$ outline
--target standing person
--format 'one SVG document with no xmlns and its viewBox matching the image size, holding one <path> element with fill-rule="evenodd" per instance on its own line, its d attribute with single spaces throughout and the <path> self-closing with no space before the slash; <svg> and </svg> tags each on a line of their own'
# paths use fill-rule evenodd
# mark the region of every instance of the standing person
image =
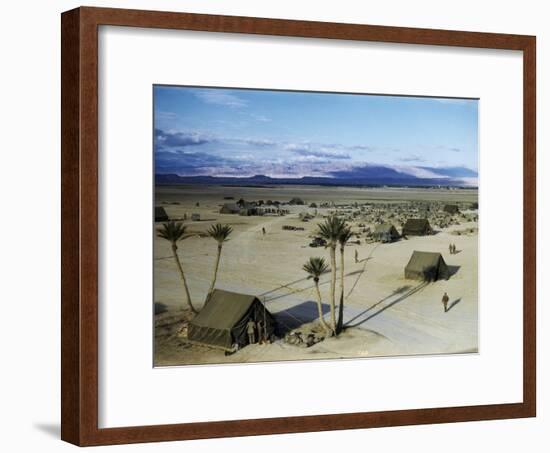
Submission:
<svg viewBox="0 0 550 453">
<path fill-rule="evenodd" d="M 453 254 L 453 246 L 450 242 L 449 244 L 449 253 L 452 254 Z"/>
<path fill-rule="evenodd" d="M 355 263 L 356 263 L 360 262 L 358 260 L 358 252 L 356 248 L 355 251 Z"/>
<path fill-rule="evenodd" d="M 444 307 L 444 312 L 446 313 L 448 309 L 449 296 L 448 296 L 446 292 L 445 292 L 442 298 L 442 302 Z"/>
<path fill-rule="evenodd" d="M 456 246 L 453 242 L 452 248 L 453 250 L 452 254 L 456 254 Z"/>
<path fill-rule="evenodd" d="M 254 321 L 251 318 L 247 323 L 247 331 L 249 342 L 249 344 L 253 344 L 256 343 L 255 338 L 255 330 L 256 326 Z"/>
<path fill-rule="evenodd" d="M 265 238 L 266 232 L 265 227 L 262 227 L 262 234 Z"/>
<path fill-rule="evenodd" d="M 262 321 L 258 321 L 257 324 L 258 340 L 258 344 L 264 344 L 263 325 Z"/>
</svg>

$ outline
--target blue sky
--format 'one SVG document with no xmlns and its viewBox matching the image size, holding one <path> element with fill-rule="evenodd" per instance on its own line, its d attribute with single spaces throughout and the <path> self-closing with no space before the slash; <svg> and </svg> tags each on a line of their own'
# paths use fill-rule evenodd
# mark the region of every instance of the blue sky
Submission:
<svg viewBox="0 0 550 453">
<path fill-rule="evenodd" d="M 474 100 L 276 91 L 160 86 L 154 86 L 155 165 L 157 173 L 175 173 L 180 175 L 247 176 L 262 174 L 273 177 L 330 176 L 335 172 L 350 171 L 373 165 L 386 166 L 403 173 L 424 177 L 458 176 L 477 184 L 478 154 L 478 101 Z"/>
</svg>

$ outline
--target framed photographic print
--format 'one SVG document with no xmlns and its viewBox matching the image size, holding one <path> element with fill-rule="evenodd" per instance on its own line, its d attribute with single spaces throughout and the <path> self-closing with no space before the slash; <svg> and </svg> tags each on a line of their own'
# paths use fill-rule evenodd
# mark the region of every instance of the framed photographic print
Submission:
<svg viewBox="0 0 550 453">
<path fill-rule="evenodd" d="M 535 281 L 535 37 L 527 36 L 83 7 L 62 15 L 62 439 L 80 446 L 528 417 L 536 416 Z"/>
</svg>

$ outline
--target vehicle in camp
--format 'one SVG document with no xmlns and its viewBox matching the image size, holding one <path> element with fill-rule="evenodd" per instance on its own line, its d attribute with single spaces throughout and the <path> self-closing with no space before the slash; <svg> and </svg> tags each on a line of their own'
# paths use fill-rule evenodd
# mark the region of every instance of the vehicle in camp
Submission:
<svg viewBox="0 0 550 453">
<path fill-rule="evenodd" d="M 316 237 L 310 242 L 309 247 L 317 248 L 315 247 L 324 247 L 327 245 L 327 241 L 325 239 L 318 237 Z"/>
</svg>

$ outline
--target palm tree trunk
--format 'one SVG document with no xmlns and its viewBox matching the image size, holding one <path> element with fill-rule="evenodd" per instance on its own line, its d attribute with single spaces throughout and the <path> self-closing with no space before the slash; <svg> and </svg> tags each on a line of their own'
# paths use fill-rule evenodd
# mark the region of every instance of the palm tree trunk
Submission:
<svg viewBox="0 0 550 453">
<path fill-rule="evenodd" d="M 336 335 L 340 334 L 343 328 L 343 322 L 344 300 L 344 247 L 341 247 L 340 250 L 341 254 L 340 285 L 340 300 L 339 307 L 338 320 L 336 328 Z"/>
<path fill-rule="evenodd" d="M 215 285 L 217 277 L 221 255 L 222 250 L 222 246 L 220 243 L 218 246 L 217 252 L 217 256 L 215 264 L 214 272 L 213 277 L 209 291 L 207 296 L 206 303 L 209 301 L 210 296 L 214 290 Z"/>
<path fill-rule="evenodd" d="M 184 286 L 188 304 L 193 313 L 197 313 L 197 311 L 194 307 L 192 303 L 190 294 L 189 290 L 183 269 L 177 253 L 177 246 L 176 244 L 172 244 L 172 250 L 173 256 L 179 271 L 181 279 L 182 279 Z"/>
<path fill-rule="evenodd" d="M 336 276 L 336 249 L 335 245 L 330 247 L 331 269 L 331 303 L 330 307 L 331 319 L 331 328 L 334 335 L 336 330 L 335 305 Z"/>
<path fill-rule="evenodd" d="M 326 323 L 324 319 L 322 307 L 322 299 L 319 287 L 319 283 L 318 280 L 315 280 L 315 284 L 317 296 L 317 302 L 319 318 L 320 323 L 322 327 L 326 332 L 330 331 L 330 328 Z"/>
</svg>

